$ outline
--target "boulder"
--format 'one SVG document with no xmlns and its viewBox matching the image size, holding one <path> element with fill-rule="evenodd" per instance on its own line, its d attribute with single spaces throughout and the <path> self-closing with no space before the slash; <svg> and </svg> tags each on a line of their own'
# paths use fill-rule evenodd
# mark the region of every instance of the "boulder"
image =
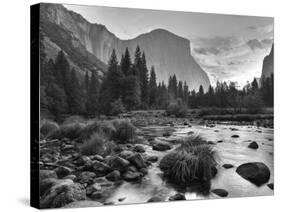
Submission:
<svg viewBox="0 0 281 212">
<path fill-rule="evenodd" d="M 235 167 L 231 164 L 223 164 L 222 167 L 226 169 L 229 169 Z"/>
<path fill-rule="evenodd" d="M 40 196 L 44 195 L 57 181 L 57 179 L 55 178 L 46 178 L 44 179 L 39 181 L 39 184 Z"/>
<path fill-rule="evenodd" d="M 102 176 L 106 175 L 107 174 L 113 170 L 105 163 L 96 160 L 86 164 L 83 169 L 86 171 L 91 171 L 96 173 L 97 175 Z"/>
<path fill-rule="evenodd" d="M 43 196 L 40 202 L 41 209 L 42 208 L 59 208 L 64 206 L 72 202 L 86 199 L 86 192 L 84 188 L 81 184 L 77 183 L 75 183 L 71 180 L 69 179 L 65 179 L 67 180 L 57 180 L 57 181 Z"/>
<path fill-rule="evenodd" d="M 62 178 L 70 174 L 73 170 L 70 168 L 64 166 L 60 166 L 58 167 L 54 170 L 59 178 Z"/>
<path fill-rule="evenodd" d="M 80 173 L 77 178 L 77 181 L 81 183 L 82 184 L 92 184 L 94 179 L 96 176 L 97 175 L 93 172 L 85 171 L 81 173 Z"/>
<path fill-rule="evenodd" d="M 123 176 L 124 180 L 129 181 L 136 181 L 141 179 L 142 178 L 142 174 L 140 172 L 136 172 L 128 171 L 127 172 L 123 174 Z"/>
<path fill-rule="evenodd" d="M 121 157 L 127 160 L 129 160 L 127 159 L 135 154 L 135 153 L 131 151 L 127 150 L 125 150 L 119 153 L 120 158 Z"/>
<path fill-rule="evenodd" d="M 95 183 L 93 184 L 92 184 L 86 188 L 86 193 L 87 195 L 91 195 L 93 193 L 101 190 L 101 186 L 99 184 Z"/>
<path fill-rule="evenodd" d="M 110 180 L 111 181 L 116 181 L 120 180 L 120 171 L 116 170 L 115 170 L 110 173 L 106 175 L 106 179 Z"/>
<path fill-rule="evenodd" d="M 39 173 L 39 179 L 42 180 L 46 179 L 47 178 L 57 178 L 57 175 L 55 171 L 51 170 L 40 170 Z"/>
<path fill-rule="evenodd" d="M 270 171 L 269 169 L 264 163 L 260 162 L 254 162 L 252 163 L 246 163 L 239 166 L 236 170 L 236 171 L 240 176 L 256 185 L 256 186 L 260 186 L 264 184 L 265 183 L 267 183 L 270 178 Z"/>
<path fill-rule="evenodd" d="M 257 143 L 258 142 L 251 142 L 248 146 L 248 148 L 254 149 L 258 149 L 259 147 Z"/>
<path fill-rule="evenodd" d="M 147 156 L 147 161 L 154 163 L 158 161 L 158 157 L 156 156 L 149 156 L 148 158 Z"/>
<path fill-rule="evenodd" d="M 225 197 L 228 196 L 228 192 L 226 190 L 222 189 L 214 189 L 212 190 L 211 191 L 211 192 L 221 197 Z"/>
<path fill-rule="evenodd" d="M 80 156 L 76 161 L 76 165 L 81 166 L 82 166 L 92 161 L 91 160 L 88 156 L 82 155 L 84 156 Z"/>
<path fill-rule="evenodd" d="M 75 175 L 71 174 L 72 175 L 68 175 L 63 178 L 64 179 L 70 179 L 74 181 L 75 181 L 77 177 Z"/>
<path fill-rule="evenodd" d="M 127 160 L 121 157 L 117 156 L 113 156 L 108 159 L 108 163 L 111 168 L 111 169 L 120 171 L 121 172 L 127 171 L 126 170 L 127 168 L 130 164 L 131 163 Z"/>
<path fill-rule="evenodd" d="M 154 143 L 152 147 L 153 150 L 160 151 L 164 151 L 169 150 L 171 149 L 171 145 L 169 143 L 161 141 L 158 141 Z"/>
<path fill-rule="evenodd" d="M 133 150 L 136 152 L 140 153 L 144 153 L 145 152 L 145 148 L 141 145 L 136 145 Z"/>
<path fill-rule="evenodd" d="M 182 193 L 176 193 L 176 194 L 170 197 L 169 200 L 170 201 L 171 201 L 186 200 L 185 195 Z"/>
<path fill-rule="evenodd" d="M 137 169 L 146 168 L 146 165 L 144 160 L 142 156 L 138 153 L 136 154 L 135 154 L 129 158 L 128 159 Z"/>
<path fill-rule="evenodd" d="M 90 198 L 94 200 L 98 200 L 103 198 L 103 196 L 102 192 L 98 191 L 93 193 L 90 195 Z"/>
<path fill-rule="evenodd" d="M 151 197 L 147 202 L 160 202 L 164 201 L 163 198 L 162 198 L 158 196 L 153 196 L 155 197 Z"/>
<path fill-rule="evenodd" d="M 64 206 L 63 208 L 80 208 L 91 207 L 95 207 L 102 206 L 103 204 L 99 202 L 95 201 L 84 200 L 82 201 L 78 201 L 70 203 Z"/>
<path fill-rule="evenodd" d="M 267 186 L 272 190 L 274 190 L 274 184 L 272 183 L 267 184 Z"/>
<path fill-rule="evenodd" d="M 89 157 L 91 160 L 96 160 L 102 162 L 104 161 L 104 158 L 100 155 L 97 154 Z"/>
</svg>

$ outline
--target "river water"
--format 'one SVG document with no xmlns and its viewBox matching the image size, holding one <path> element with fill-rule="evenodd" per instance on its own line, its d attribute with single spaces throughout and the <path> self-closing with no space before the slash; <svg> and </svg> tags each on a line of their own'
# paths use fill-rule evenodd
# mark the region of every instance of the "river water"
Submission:
<svg viewBox="0 0 281 212">
<path fill-rule="evenodd" d="M 265 184 L 259 187 L 244 179 L 235 172 L 236 168 L 240 165 L 247 162 L 263 162 L 268 166 L 271 172 L 269 183 L 274 183 L 273 156 L 273 129 L 263 128 L 258 128 L 254 126 L 239 126 L 228 125 L 217 125 L 210 127 L 199 125 L 193 125 L 192 127 L 184 126 L 177 126 L 173 127 L 173 134 L 168 138 L 161 137 L 163 131 L 166 127 L 158 126 L 151 126 L 142 128 L 143 132 L 147 135 L 153 136 L 157 135 L 155 139 L 164 140 L 171 140 L 186 136 L 191 133 L 200 135 L 207 140 L 215 143 L 214 148 L 217 153 L 216 157 L 218 164 L 218 173 L 215 178 L 211 181 L 211 189 L 221 188 L 229 192 L 228 197 L 239 197 L 254 196 L 273 195 L 273 191 Z M 124 182 L 115 189 L 107 200 L 107 202 L 114 202 L 114 204 L 123 204 L 144 203 L 154 196 L 162 197 L 163 201 L 167 201 L 169 197 L 176 193 L 175 188 L 164 181 L 161 176 L 161 172 L 158 166 L 161 158 L 171 150 L 163 152 L 154 151 L 150 145 L 144 145 L 147 155 L 155 155 L 159 157 L 158 162 L 149 167 L 148 174 L 143 178 L 141 182 L 135 183 Z M 213 193 L 203 196 L 194 192 L 185 192 L 186 200 L 201 199 L 220 198 Z M 259 147 L 256 151 L 247 147 L 250 141 L 256 141 Z M 229 169 L 222 168 L 222 165 L 227 163 L 235 166 Z M 240 136 L 237 138 L 231 138 L 234 134 Z M 224 142 L 217 143 L 220 139 Z"/>
</svg>

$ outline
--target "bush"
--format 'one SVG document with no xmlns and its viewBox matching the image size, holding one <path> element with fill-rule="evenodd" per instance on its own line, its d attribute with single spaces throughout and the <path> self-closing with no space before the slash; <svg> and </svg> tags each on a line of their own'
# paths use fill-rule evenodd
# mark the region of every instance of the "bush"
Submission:
<svg viewBox="0 0 281 212">
<path fill-rule="evenodd" d="M 132 123 L 130 121 L 126 120 L 117 120 L 113 122 L 114 127 L 115 125 L 116 131 L 113 137 L 117 142 L 122 143 L 134 143 L 135 140 L 134 139 L 136 134 L 136 130 Z"/>
<path fill-rule="evenodd" d="M 112 115 L 117 115 L 125 112 L 126 111 L 121 99 L 120 97 L 119 99 L 118 99 L 115 101 L 111 103 L 110 108 L 111 108 L 110 113 Z"/>
<path fill-rule="evenodd" d="M 85 119 L 81 116 L 77 115 L 72 115 L 74 116 L 70 116 L 64 119 L 63 124 L 67 124 L 80 123 L 85 123 Z"/>
<path fill-rule="evenodd" d="M 212 171 L 216 164 L 214 156 L 215 152 L 213 151 L 211 146 L 204 140 L 199 136 L 191 136 L 183 140 L 180 146 L 170 153 L 163 157 L 163 158 L 160 162 L 160 169 L 164 172 L 164 176 L 170 182 L 181 187 L 184 187 L 196 184 L 202 184 L 210 182 L 213 176 Z"/>
<path fill-rule="evenodd" d="M 41 122 L 40 133 L 42 136 L 46 138 L 56 131 L 57 131 L 61 128 L 59 126 L 56 122 L 49 120 L 44 120 Z"/>
<path fill-rule="evenodd" d="M 65 138 L 67 138 L 71 140 L 75 140 L 80 137 L 86 125 L 82 123 L 72 123 L 70 124 L 64 124 L 60 127 L 61 128 L 53 133 L 52 133 L 51 137 L 54 138 L 60 139 Z"/>
<path fill-rule="evenodd" d="M 187 109 L 187 107 L 183 105 L 175 104 L 170 104 L 167 109 L 166 112 L 168 116 L 174 115 L 175 116 L 180 118 L 182 117 L 186 117 L 188 112 Z"/>
<path fill-rule="evenodd" d="M 94 133 L 98 133 L 102 134 L 108 138 L 111 139 L 113 136 L 116 130 L 112 122 L 108 121 L 92 121 L 94 122 L 89 122 L 83 130 L 80 137 L 79 136 L 79 140 L 83 141 L 89 139 Z"/>
<path fill-rule="evenodd" d="M 104 156 L 106 156 L 110 154 L 114 151 L 115 146 L 113 142 L 108 141 L 108 140 L 103 134 L 99 133 L 93 133 L 90 138 L 83 143 L 80 148 L 80 151 L 82 155 L 93 155 L 98 154 Z"/>
</svg>

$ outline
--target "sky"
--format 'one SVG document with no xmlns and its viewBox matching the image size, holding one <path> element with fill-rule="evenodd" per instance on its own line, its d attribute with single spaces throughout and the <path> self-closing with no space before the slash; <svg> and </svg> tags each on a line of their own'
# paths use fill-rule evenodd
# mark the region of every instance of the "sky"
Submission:
<svg viewBox="0 0 281 212">
<path fill-rule="evenodd" d="M 273 18 L 269 17 L 240 16 L 232 15 L 223 15 L 207 13 L 198 13 L 171 11 L 119 8 L 95 6 L 67 5 L 63 5 L 68 9 L 80 14 L 91 23 L 103 24 L 110 31 L 121 39 L 131 39 L 141 34 L 146 33 L 159 28 L 165 29 L 173 33 L 190 40 L 191 44 L 191 53 L 202 68 L 208 75 L 212 84 L 215 85 L 216 81 L 235 81 L 240 88 L 245 85 L 248 81 L 252 81 L 254 77 L 260 77 L 261 73 L 263 59 L 270 51 L 273 41 L 274 27 Z"/>
</svg>

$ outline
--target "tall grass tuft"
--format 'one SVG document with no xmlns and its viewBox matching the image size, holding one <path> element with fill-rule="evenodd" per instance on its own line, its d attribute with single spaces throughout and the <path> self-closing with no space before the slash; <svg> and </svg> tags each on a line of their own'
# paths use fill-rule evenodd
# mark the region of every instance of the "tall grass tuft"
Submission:
<svg viewBox="0 0 281 212">
<path fill-rule="evenodd" d="M 117 141 L 119 143 L 134 143 L 135 141 L 136 132 L 136 128 L 134 126 L 130 121 L 126 120 L 115 120 L 113 123 L 116 129 L 116 131 L 114 134 L 113 139 Z"/>
<path fill-rule="evenodd" d="M 170 153 L 163 157 L 163 158 L 160 162 L 160 169 L 164 172 L 164 176 L 170 182 L 181 187 L 190 186 L 194 184 L 203 184 L 210 181 L 212 178 L 212 170 L 216 165 L 215 157 L 215 153 L 211 145 L 207 144 L 207 142 L 199 136 L 191 136 L 183 140 L 180 146 Z"/>
<path fill-rule="evenodd" d="M 60 129 L 59 130 L 52 133 L 51 137 L 54 138 L 60 139 L 65 138 L 67 138 L 71 140 L 75 140 L 80 137 L 86 125 L 83 123 L 74 122 L 74 123 L 65 124 L 61 125 Z"/>
<path fill-rule="evenodd" d="M 80 151 L 82 155 L 93 155 L 98 154 L 104 156 L 106 156 L 112 153 L 113 153 L 115 147 L 114 143 L 109 141 L 107 138 L 107 137 L 100 133 L 93 133 L 90 138 L 83 143 L 80 148 Z"/>
<path fill-rule="evenodd" d="M 41 123 L 40 129 L 40 133 L 44 138 L 48 138 L 51 134 L 59 130 L 60 129 L 59 125 L 55 122 L 50 120 L 42 120 Z"/>
</svg>

